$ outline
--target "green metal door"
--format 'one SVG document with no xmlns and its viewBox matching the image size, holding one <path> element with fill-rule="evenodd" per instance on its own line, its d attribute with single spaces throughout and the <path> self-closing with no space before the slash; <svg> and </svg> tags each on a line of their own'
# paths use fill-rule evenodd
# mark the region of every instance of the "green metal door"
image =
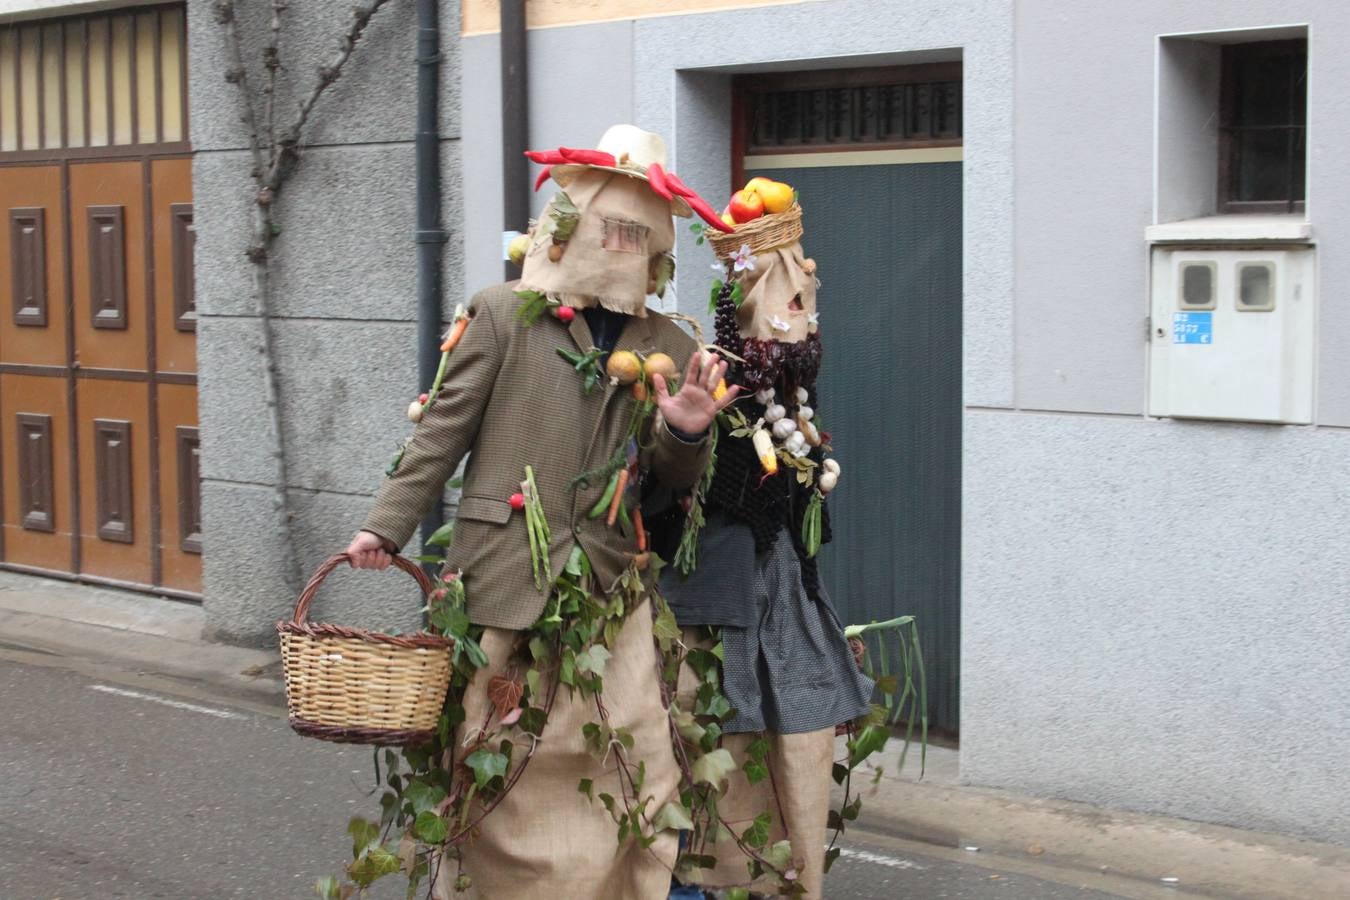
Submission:
<svg viewBox="0 0 1350 900">
<path fill-rule="evenodd" d="M 821 424 L 832 436 L 844 476 L 830 502 L 834 541 L 821 551 L 823 577 L 845 623 L 863 623 L 909 613 L 917 616 L 928 677 L 930 723 L 948 734 L 958 731 L 960 591 L 960 528 L 962 181 L 960 161 L 827 167 L 747 169 L 747 177 L 762 175 L 796 186 L 804 211 L 804 249 L 819 265 L 819 306 L 825 358 L 820 385 Z"/>
</svg>

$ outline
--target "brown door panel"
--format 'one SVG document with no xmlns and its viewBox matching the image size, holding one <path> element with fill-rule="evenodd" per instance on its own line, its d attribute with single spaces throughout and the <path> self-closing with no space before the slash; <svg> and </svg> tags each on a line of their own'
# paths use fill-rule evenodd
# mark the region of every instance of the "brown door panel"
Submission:
<svg viewBox="0 0 1350 900">
<path fill-rule="evenodd" d="M 154 252 L 155 305 L 157 358 L 157 371 L 196 372 L 195 332 L 196 322 L 193 253 L 195 242 L 192 205 L 191 159 L 159 159 L 151 163 Z"/>
<path fill-rule="evenodd" d="M 7 374 L 0 375 L 0 457 L 3 461 L 3 520 L 4 526 L 3 557 L 6 562 L 48 569 L 69 570 L 72 562 L 72 500 L 70 480 L 68 414 L 65 378 Z"/>
<path fill-rule="evenodd" d="M 158 389 L 159 407 L 161 582 L 162 586 L 195 593 L 201 590 L 201 546 L 196 387 L 188 385 L 161 384 Z"/>
<path fill-rule="evenodd" d="M 146 307 L 146 268 L 144 236 L 142 163 L 138 161 L 70 164 L 71 245 L 76 347 L 76 359 L 81 367 L 144 371 L 148 362 Z"/>
<path fill-rule="evenodd" d="M 152 583 L 151 434 L 149 428 L 149 384 L 108 379 L 82 379 L 77 386 L 77 405 L 80 428 L 79 434 L 81 533 L 81 571 L 86 574 L 143 584 Z"/>
<path fill-rule="evenodd" d="M 66 361 L 65 288 L 62 246 L 63 231 L 60 166 L 0 167 L 0 256 L 4 261 L 0 276 L 0 362 L 64 366 Z"/>
</svg>

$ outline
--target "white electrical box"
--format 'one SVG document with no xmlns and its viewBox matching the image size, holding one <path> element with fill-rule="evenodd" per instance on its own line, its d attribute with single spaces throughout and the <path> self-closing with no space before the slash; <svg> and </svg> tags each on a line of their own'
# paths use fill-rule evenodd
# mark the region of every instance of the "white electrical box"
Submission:
<svg viewBox="0 0 1350 900">
<path fill-rule="evenodd" d="M 1313 250 L 1310 246 L 1263 248 L 1203 248 L 1155 246 L 1152 252 L 1152 294 L 1149 411 L 1153 416 L 1306 424 L 1312 421 L 1316 325 Z"/>
</svg>

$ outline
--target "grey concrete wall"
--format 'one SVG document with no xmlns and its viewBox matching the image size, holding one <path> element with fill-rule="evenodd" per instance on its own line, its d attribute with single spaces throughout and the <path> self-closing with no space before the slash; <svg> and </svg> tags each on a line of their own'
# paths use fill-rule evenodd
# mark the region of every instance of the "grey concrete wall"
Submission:
<svg viewBox="0 0 1350 900">
<path fill-rule="evenodd" d="M 1019 408 L 1141 414 L 1146 400 L 1143 317 L 1147 314 L 1147 251 L 1143 231 L 1153 220 L 1155 61 L 1158 35 L 1310 23 L 1309 155 L 1308 206 L 1315 239 L 1327 250 L 1350 247 L 1350 169 L 1338 162 L 1339 150 L 1350 141 L 1350 97 L 1336 87 L 1350 81 L 1350 62 L 1340 50 L 1350 36 L 1350 15 L 1334 0 L 1175 3 L 1149 0 L 1125 8 L 1108 0 L 1074 3 L 1072 15 L 1052 0 L 1022 0 L 1017 5 L 1017 77 L 1016 110 L 1017 404 Z M 1326 301 L 1321 305 L 1317 422 L 1350 426 L 1350 368 L 1340 363 L 1350 352 L 1350 306 Z M 1350 287 L 1350 253 L 1319 253 L 1320 296 L 1332 299 Z M 1159 204 L 1166 220 L 1175 217 L 1178 198 L 1173 192 Z"/>
<path fill-rule="evenodd" d="M 582 26 L 538 29 L 528 32 L 529 138 L 531 150 L 564 146 L 593 147 L 608 125 L 633 121 L 632 22 L 621 21 Z M 503 280 L 502 230 L 523 230 L 526 222 L 503 223 L 502 151 L 499 35 L 489 34 L 463 37 L 463 116 L 470 126 L 463 135 L 464 198 L 463 217 L 465 261 L 463 287 L 466 298 L 484 286 Z M 554 192 L 547 186 L 535 196 L 531 209 L 537 214 Z"/>
<path fill-rule="evenodd" d="M 1350 751 L 1350 598 L 1345 536 L 1350 528 L 1350 436 L 1340 430 L 1153 421 L 1124 417 L 974 411 L 966 421 L 961 773 L 964 781 L 1095 803 L 1350 843 L 1350 786 L 1342 767 Z"/>
<path fill-rule="evenodd" d="M 1340 90 L 1350 71 L 1341 48 L 1350 34 L 1350 15 L 1335 2 L 1140 2 L 1126 8 L 1103 0 L 1074 4 L 1019 0 L 1016 19 L 1016 405 L 1015 411 L 967 411 L 964 467 L 962 778 L 969 782 L 1350 843 L 1350 785 L 1339 772 L 1350 745 L 1347 565 L 1344 547 L 1350 434 L 1341 428 L 1350 413 L 1350 313 L 1342 299 L 1350 283 L 1350 171 L 1336 160 L 1350 133 L 1350 102 Z M 1311 23 L 1309 213 L 1318 247 L 1320 320 L 1316 428 L 1148 420 L 1142 414 L 1146 397 L 1147 228 L 1154 212 L 1155 65 L 1158 35 Z M 1188 164 L 1174 132 L 1185 112 L 1172 95 L 1162 101 L 1163 167 Z M 1200 200 L 1160 171 L 1159 219 L 1173 218 Z M 1200 77 L 1169 58 L 1161 62 L 1172 87 Z"/>
<path fill-rule="evenodd" d="M 274 323 L 298 552 L 305 572 L 345 545 L 362 519 L 392 451 L 411 427 L 405 417 L 406 404 L 417 394 L 414 172 L 416 14 L 413 0 L 395 0 L 375 17 L 341 77 L 313 111 L 299 168 L 277 201 L 280 234 L 274 260 L 276 312 Z M 283 582 L 278 548 L 270 527 L 272 469 L 261 436 L 267 428 L 259 360 L 260 321 L 253 315 L 251 272 L 245 260 L 251 188 L 238 89 L 224 81 L 226 44 L 205 0 L 189 3 L 190 101 L 194 163 L 205 555 L 204 598 L 208 633 L 215 638 L 246 643 L 270 643 L 273 625 L 294 603 Z M 442 92 L 444 222 L 449 234 L 443 272 L 447 306 L 462 295 L 458 1 L 441 3 L 444 58 Z M 406 575 L 341 572 L 319 596 L 314 615 L 322 619 L 380 628 L 412 628 L 419 622 L 416 592 Z M 318 63 L 330 61 L 350 12 L 347 4 L 291 0 L 280 50 L 288 70 L 277 108 L 288 112 L 308 92 Z M 265 8 L 248 11 L 246 47 L 259 56 Z"/>
</svg>

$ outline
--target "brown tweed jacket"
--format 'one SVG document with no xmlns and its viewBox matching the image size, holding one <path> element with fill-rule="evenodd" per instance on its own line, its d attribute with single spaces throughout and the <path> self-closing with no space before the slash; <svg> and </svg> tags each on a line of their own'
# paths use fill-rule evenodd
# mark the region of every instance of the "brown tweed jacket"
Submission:
<svg viewBox="0 0 1350 900">
<path fill-rule="evenodd" d="M 589 327 L 581 314 L 568 326 L 548 314 L 529 326 L 515 318 L 521 302 L 508 284 L 481 290 L 470 303 L 474 318 L 451 357 L 441 390 L 428 406 L 395 473 L 386 479 L 362 528 L 403 547 L 466 453 L 469 457 L 447 565 L 462 572 L 471 620 L 478 625 L 521 630 L 536 622 L 545 608 L 548 592 L 537 590 L 533 582 L 524 513 L 511 510 L 508 497 L 519 490 L 526 464 L 532 466 L 552 537 L 549 549 L 552 578 L 558 577 L 577 541 L 588 554 L 601 587 L 610 587 L 636 552 L 635 540 L 586 515 L 606 488 L 604 482 L 569 487 L 574 476 L 603 466 L 625 435 L 634 404 L 630 390 L 603 382 L 589 394 L 583 392 L 582 379 L 556 352 L 557 348 L 588 350 L 592 345 Z M 694 485 L 709 460 L 709 441 L 687 444 L 658 424 L 643 442 L 643 467 L 666 487 L 679 490 Z M 683 370 L 696 343 L 668 318 L 652 312 L 645 318 L 631 318 L 615 348 L 668 353 Z"/>
</svg>

